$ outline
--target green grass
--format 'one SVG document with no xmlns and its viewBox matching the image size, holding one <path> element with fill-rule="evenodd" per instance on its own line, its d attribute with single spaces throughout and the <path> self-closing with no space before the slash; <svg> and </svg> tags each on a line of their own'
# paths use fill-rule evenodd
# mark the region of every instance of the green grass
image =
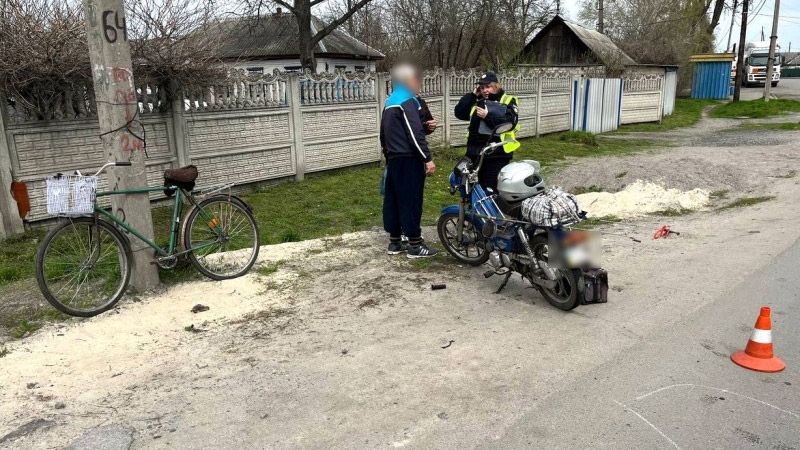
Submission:
<svg viewBox="0 0 800 450">
<path fill-rule="evenodd" d="M 261 244 L 266 244 L 299 241 L 361 230 L 382 225 L 382 198 L 379 194 L 379 184 L 383 169 L 376 164 L 337 170 L 310 176 L 301 183 L 289 182 L 264 188 L 241 196 L 252 206 L 260 229 Z M 537 139 L 525 139 L 515 155 L 515 159 L 536 159 L 547 169 L 570 158 L 630 153 L 646 149 L 651 145 L 650 141 L 603 139 L 588 133 L 567 133 L 550 134 Z M 34 253 L 45 231 L 40 230 L 2 241 L 0 248 L 0 288 L 15 281 L 34 277 Z M 448 178 L 456 161 L 464 155 L 464 148 L 452 148 L 433 151 L 438 171 L 426 181 L 423 217 L 423 225 L 433 225 L 443 207 L 456 203 L 457 198 L 450 195 Z M 167 245 L 172 209 L 170 205 L 153 208 L 153 218 L 157 244 Z M 200 277 L 192 266 L 184 261 L 174 269 L 160 271 L 162 280 L 166 283 L 178 282 Z"/>
<path fill-rule="evenodd" d="M 258 274 L 262 276 L 269 276 L 277 272 L 280 267 L 285 262 L 279 261 L 274 263 L 268 264 L 264 264 L 259 266 L 255 269 Z"/>
<path fill-rule="evenodd" d="M 690 209 L 680 208 L 670 208 L 663 210 L 654 212 L 649 214 L 650 215 L 655 216 L 676 217 L 685 215 L 689 214 L 694 211 Z"/>
<path fill-rule="evenodd" d="M 707 106 L 720 103 L 714 100 L 705 100 L 695 99 L 677 98 L 674 110 L 672 115 L 664 117 L 660 123 L 643 123 L 622 125 L 618 131 L 623 132 L 647 132 L 662 131 L 691 126 L 697 123 L 701 118 L 703 109 Z"/>
<path fill-rule="evenodd" d="M 575 227 L 577 229 L 591 229 L 596 227 L 600 225 L 617 223 L 622 221 L 622 219 L 616 216 L 612 215 L 600 217 L 588 217 Z"/>
<path fill-rule="evenodd" d="M 589 186 L 578 186 L 572 189 L 571 192 L 572 194 L 577 195 L 594 192 L 601 192 L 604 190 L 601 186 L 595 185 L 591 185 Z"/>
<path fill-rule="evenodd" d="M 34 263 L 37 246 L 44 234 L 43 230 L 32 231 L 10 238 L 0 241 L 0 287 L 4 286 L 18 280 L 30 278 L 34 276 Z"/>
<path fill-rule="evenodd" d="M 725 210 L 734 208 L 745 207 L 754 205 L 768 201 L 772 200 L 776 197 L 772 196 L 758 196 L 754 197 L 746 197 L 740 198 L 728 204 L 717 209 L 721 210 Z"/>
<path fill-rule="evenodd" d="M 784 99 L 774 99 L 766 102 L 762 99 L 749 101 L 731 102 L 717 107 L 711 111 L 710 116 L 718 118 L 739 118 L 743 117 L 750 118 L 761 118 L 775 116 L 785 114 L 792 112 L 800 112 L 800 101 Z"/>
<path fill-rule="evenodd" d="M 262 243 L 267 244 L 303 240 L 345 233 L 382 225 L 382 199 L 379 193 L 379 184 L 383 169 L 376 166 L 361 167 L 342 169 L 311 177 L 300 183 L 287 183 L 270 187 L 242 196 L 252 206 L 261 230 Z M 651 144 L 646 141 L 631 141 L 595 139 L 595 145 L 573 142 L 574 137 L 562 139 L 563 133 L 535 139 L 523 140 L 521 148 L 516 151 L 515 159 L 537 159 L 545 168 L 564 161 L 568 158 L 630 153 L 648 148 Z M 456 203 L 456 197 L 450 195 L 448 178 L 455 164 L 464 154 L 464 148 L 438 149 L 433 154 L 438 171 L 426 181 L 423 217 L 423 225 L 433 225 L 443 207 Z"/>
<path fill-rule="evenodd" d="M 800 130 L 800 123 L 788 122 L 783 122 L 781 123 L 746 123 L 741 125 L 741 127 L 746 129 L 767 130 L 790 131 L 796 130 Z"/>
<path fill-rule="evenodd" d="M 590 146 L 595 147 L 599 145 L 597 141 L 596 135 L 590 132 L 582 131 L 568 131 L 561 134 L 559 138 L 561 141 L 568 142 Z"/>
</svg>

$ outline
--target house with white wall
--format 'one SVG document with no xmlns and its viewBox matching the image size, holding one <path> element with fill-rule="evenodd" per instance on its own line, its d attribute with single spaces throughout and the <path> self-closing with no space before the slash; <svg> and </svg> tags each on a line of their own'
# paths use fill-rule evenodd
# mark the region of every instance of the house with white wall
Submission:
<svg viewBox="0 0 800 450">
<path fill-rule="evenodd" d="M 218 52 L 221 59 L 233 67 L 246 70 L 252 73 L 270 73 L 277 69 L 281 71 L 295 71 L 301 68 L 298 47 L 298 25 L 295 16 L 289 13 L 279 11 L 268 16 L 227 18 L 210 25 L 211 31 L 218 35 L 220 40 Z M 377 62 L 386 58 L 382 53 L 348 34 L 343 28 L 338 28 L 319 41 L 314 49 L 317 72 L 332 72 L 338 68 L 348 72 L 375 71 Z M 312 34 L 324 27 L 325 23 L 317 17 L 312 17 Z"/>
</svg>

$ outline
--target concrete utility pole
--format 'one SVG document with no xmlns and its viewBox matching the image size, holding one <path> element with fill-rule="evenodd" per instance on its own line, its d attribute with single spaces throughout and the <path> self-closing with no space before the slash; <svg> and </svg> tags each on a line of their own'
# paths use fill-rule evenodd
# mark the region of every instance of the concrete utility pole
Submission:
<svg viewBox="0 0 800 450">
<path fill-rule="evenodd" d="M 748 18 L 748 8 L 750 0 L 743 0 L 742 5 L 742 15 L 740 33 L 740 37 L 738 47 L 738 52 L 736 70 L 736 76 L 734 90 L 733 101 L 737 103 L 740 99 L 740 94 L 744 73 L 744 50 L 746 43 L 746 30 Z"/>
<path fill-rule="evenodd" d="M 769 102 L 770 98 L 771 83 L 774 70 L 775 52 L 776 48 L 778 28 L 779 14 L 780 0 L 775 0 L 772 30 L 770 38 L 769 56 L 768 59 L 766 77 L 764 89 L 764 102 Z"/>
<path fill-rule="evenodd" d="M 601 33 L 604 33 L 604 9 L 603 0 L 598 0 L 598 16 L 597 31 Z"/>
<path fill-rule="evenodd" d="M 130 161 L 133 166 L 111 168 L 109 176 L 109 186 L 118 189 L 128 189 L 146 186 L 146 173 L 143 142 L 125 127 L 135 118 L 138 111 L 138 104 L 133 82 L 132 67 L 123 0 L 84 0 L 87 35 L 99 123 L 104 150 L 108 161 Z M 153 227 L 148 194 L 118 195 L 111 196 L 114 214 L 125 220 L 149 239 L 153 238 Z M 131 286 L 140 291 L 155 287 L 159 282 L 157 267 L 152 264 L 153 254 L 150 250 L 137 251 L 143 244 L 134 240 L 133 267 Z"/>
<path fill-rule="evenodd" d="M 731 43 L 732 33 L 733 27 L 735 23 L 735 18 L 738 5 L 738 0 L 733 0 L 733 6 L 731 14 L 731 20 L 726 47 L 726 52 L 731 51 Z"/>
</svg>

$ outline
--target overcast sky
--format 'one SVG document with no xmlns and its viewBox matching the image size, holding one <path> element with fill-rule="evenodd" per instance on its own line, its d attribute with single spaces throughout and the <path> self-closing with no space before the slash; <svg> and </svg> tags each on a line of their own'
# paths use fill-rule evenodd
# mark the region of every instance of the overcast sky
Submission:
<svg viewBox="0 0 800 450">
<path fill-rule="evenodd" d="M 780 10 L 780 18 L 778 28 L 778 42 L 783 51 L 788 51 L 790 41 L 792 45 L 792 51 L 800 51 L 800 0 L 782 0 Z M 761 40 L 761 30 L 763 25 L 765 39 L 769 39 L 771 32 L 774 4 L 774 0 L 752 0 L 748 28 L 747 38 L 748 42 Z M 728 32 L 730 25 L 731 17 L 728 13 L 722 17 L 716 31 L 716 46 L 718 51 L 724 51 L 728 38 Z M 578 12 L 580 7 L 579 0 L 561 0 L 562 14 L 566 17 L 577 21 Z M 734 28 L 732 42 L 738 42 L 739 30 L 739 22 L 737 18 Z M 737 16 L 741 18 L 741 8 Z"/>
</svg>

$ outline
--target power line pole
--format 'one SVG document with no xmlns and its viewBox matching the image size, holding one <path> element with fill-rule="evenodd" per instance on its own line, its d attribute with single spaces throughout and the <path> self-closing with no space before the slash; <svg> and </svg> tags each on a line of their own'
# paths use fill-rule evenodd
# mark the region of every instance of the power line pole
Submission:
<svg viewBox="0 0 800 450">
<path fill-rule="evenodd" d="M 726 52 L 731 51 L 731 42 L 733 26 L 734 26 L 735 22 L 736 11 L 738 6 L 738 0 L 733 0 L 733 8 L 731 14 L 731 20 L 726 47 Z"/>
<path fill-rule="evenodd" d="M 774 72 L 775 50 L 776 50 L 779 14 L 780 0 L 775 0 L 773 17 L 772 32 L 770 38 L 769 56 L 768 59 L 766 76 L 764 90 L 764 101 L 767 102 L 770 100 L 770 94 L 773 72 Z"/>
<path fill-rule="evenodd" d="M 604 7 L 603 0 L 598 0 L 598 16 L 597 31 L 601 33 L 604 33 Z"/>
<path fill-rule="evenodd" d="M 742 5 L 742 15 L 740 33 L 740 37 L 738 47 L 738 52 L 736 68 L 736 76 L 734 90 L 733 101 L 737 103 L 740 99 L 740 94 L 744 73 L 744 48 L 746 44 L 746 32 L 748 17 L 748 12 L 749 0 L 743 0 Z"/>
<path fill-rule="evenodd" d="M 117 189 L 130 189 L 147 185 L 143 143 L 139 137 L 129 131 L 128 125 L 135 120 L 138 112 L 138 103 L 135 91 L 123 0 L 84 0 L 86 29 L 101 136 L 107 161 L 130 161 L 133 166 L 111 168 L 108 185 Z M 148 193 L 111 196 L 113 212 L 149 239 L 153 238 L 153 227 Z M 148 251 L 133 252 L 133 268 L 131 286 L 140 291 L 151 289 L 159 283 L 157 267 L 152 264 L 152 253 Z"/>
</svg>

